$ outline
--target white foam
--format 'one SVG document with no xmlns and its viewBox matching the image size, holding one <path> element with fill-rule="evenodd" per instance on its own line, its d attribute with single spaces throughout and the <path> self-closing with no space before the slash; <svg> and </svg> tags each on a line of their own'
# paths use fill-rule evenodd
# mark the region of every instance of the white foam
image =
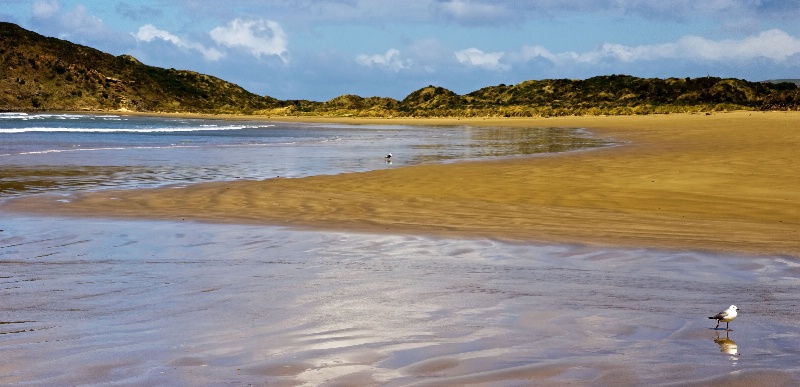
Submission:
<svg viewBox="0 0 800 387">
<path fill-rule="evenodd" d="M 23 112 L 2 112 L 0 115 L 0 119 L 11 119 L 30 120 L 51 118 L 64 120 L 67 119 L 71 120 L 80 119 L 94 119 L 101 118 L 99 119 L 112 118 L 122 118 L 118 115 L 96 115 L 86 114 L 88 115 L 61 113 L 63 114 L 49 113 L 30 114 Z"/>
<path fill-rule="evenodd" d="M 220 126 L 202 125 L 195 127 L 168 127 L 146 128 L 121 128 L 117 129 L 111 128 L 80 128 L 58 127 L 40 127 L 12 128 L 0 129 L 0 134 L 5 133 L 9 134 L 34 132 L 45 133 L 158 133 L 210 131 L 237 130 L 274 127 L 276 125 L 238 125 Z"/>
<path fill-rule="evenodd" d="M 171 145 L 169 146 L 151 146 L 129 147 L 109 147 L 87 148 L 61 149 L 52 149 L 48 150 L 32 151 L 18 153 L 15 155 L 32 155 L 41 154 L 60 153 L 84 151 L 99 151 L 118 150 L 141 149 L 160 149 L 183 148 L 198 148 L 201 146 L 191 145 Z M 11 156 L 15 154 L 0 154 L 0 156 Z"/>
<path fill-rule="evenodd" d="M 25 118 L 29 116 L 27 113 L 9 112 L 0 112 L 0 119 L 16 119 Z"/>
</svg>

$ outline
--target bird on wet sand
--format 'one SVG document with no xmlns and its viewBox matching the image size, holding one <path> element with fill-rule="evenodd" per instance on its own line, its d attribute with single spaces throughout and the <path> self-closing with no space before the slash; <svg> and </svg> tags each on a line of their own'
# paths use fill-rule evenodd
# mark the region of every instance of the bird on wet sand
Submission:
<svg viewBox="0 0 800 387">
<path fill-rule="evenodd" d="M 715 315 L 707 318 L 717 320 L 717 326 L 714 328 L 718 330 L 720 322 L 726 322 L 726 330 L 730 331 L 729 327 L 729 323 L 736 318 L 739 310 L 735 305 L 731 305 L 728 309 L 720 312 Z"/>
<path fill-rule="evenodd" d="M 387 158 L 387 160 L 392 158 L 392 153 L 388 153 L 385 157 L 386 160 Z"/>
</svg>

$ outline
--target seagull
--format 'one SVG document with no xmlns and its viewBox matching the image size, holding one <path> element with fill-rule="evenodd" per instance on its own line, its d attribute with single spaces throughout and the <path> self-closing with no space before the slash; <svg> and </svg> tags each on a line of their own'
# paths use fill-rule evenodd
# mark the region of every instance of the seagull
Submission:
<svg viewBox="0 0 800 387">
<path fill-rule="evenodd" d="M 737 313 L 739 309 L 735 305 L 731 305 L 728 309 L 718 313 L 712 317 L 708 317 L 709 319 L 713 319 L 717 320 L 717 326 L 714 328 L 718 330 L 720 322 L 726 322 L 726 330 L 729 330 L 729 322 L 733 320 L 737 317 Z"/>
<path fill-rule="evenodd" d="M 389 153 L 389 154 L 384 157 L 387 159 L 387 160 L 392 158 L 392 153 Z"/>
</svg>

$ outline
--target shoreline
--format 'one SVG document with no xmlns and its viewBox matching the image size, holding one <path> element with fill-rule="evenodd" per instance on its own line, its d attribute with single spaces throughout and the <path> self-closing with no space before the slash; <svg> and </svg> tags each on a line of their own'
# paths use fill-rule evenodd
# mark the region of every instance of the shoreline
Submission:
<svg viewBox="0 0 800 387">
<path fill-rule="evenodd" d="M 584 117 L 447 119 L 225 116 L 174 114 L 183 117 L 319 123 L 449 126 L 550 127 L 584 128 L 595 135 L 624 143 L 614 147 L 533 157 L 412 166 L 389 170 L 289 179 L 203 183 L 179 189 L 169 188 L 79 194 L 71 203 L 58 202 L 48 196 L 13 199 L 0 206 L 5 211 L 82 216 L 187 220 L 221 223 L 266 224 L 305 228 L 471 238 L 476 237 L 510 241 L 570 243 L 608 246 L 698 250 L 748 254 L 800 256 L 800 166 L 796 150 L 800 148 L 800 112 L 741 112 L 730 113 Z M 132 112 L 105 112 L 101 114 L 128 114 Z"/>
</svg>

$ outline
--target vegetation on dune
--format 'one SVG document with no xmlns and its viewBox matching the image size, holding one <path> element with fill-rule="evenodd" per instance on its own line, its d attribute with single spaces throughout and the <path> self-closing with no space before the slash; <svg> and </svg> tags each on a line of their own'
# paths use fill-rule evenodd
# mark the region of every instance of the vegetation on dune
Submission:
<svg viewBox="0 0 800 387">
<path fill-rule="evenodd" d="M 599 76 L 583 80 L 556 79 L 527 81 L 514 85 L 489 86 L 464 95 L 431 85 L 413 92 L 401 101 L 382 97 L 363 97 L 347 94 L 322 102 L 303 100 L 280 100 L 251 93 L 236 85 L 214 77 L 184 70 L 166 69 L 145 65 L 129 55 L 113 56 L 94 49 L 54 38 L 44 37 L 9 23 L 0 23 L 0 110 L 126 110 L 142 112 L 187 112 L 221 114 L 251 114 L 280 116 L 309 115 L 366 117 L 524 117 L 574 115 L 618 115 L 735 110 L 800 110 L 800 89 L 797 80 L 778 80 L 759 82 L 712 77 L 690 78 L 647 79 L 624 75 Z"/>
<path fill-rule="evenodd" d="M 744 109 L 749 110 L 797 109 L 800 104 L 797 86 L 792 83 L 771 84 L 734 79 L 723 79 L 714 77 L 690 78 L 646 79 L 623 75 L 593 77 L 585 80 L 556 80 L 526 81 L 514 86 L 502 85 L 484 88 L 464 96 L 463 110 L 473 112 L 477 115 L 526 116 L 588 115 L 609 115 L 734 110 Z"/>
<path fill-rule="evenodd" d="M 689 78 L 647 79 L 624 75 L 611 75 L 579 80 L 558 79 L 552 80 L 526 81 L 516 85 L 502 85 L 486 87 L 462 96 L 441 87 L 428 86 L 413 92 L 401 101 L 375 97 L 367 99 L 351 95 L 344 95 L 323 103 L 313 102 L 297 103 L 285 114 L 298 115 L 325 115 L 379 117 L 398 116 L 419 117 L 542 117 L 572 115 L 619 115 L 746 110 L 800 110 L 800 89 L 794 82 L 767 83 L 711 77 Z"/>
</svg>

